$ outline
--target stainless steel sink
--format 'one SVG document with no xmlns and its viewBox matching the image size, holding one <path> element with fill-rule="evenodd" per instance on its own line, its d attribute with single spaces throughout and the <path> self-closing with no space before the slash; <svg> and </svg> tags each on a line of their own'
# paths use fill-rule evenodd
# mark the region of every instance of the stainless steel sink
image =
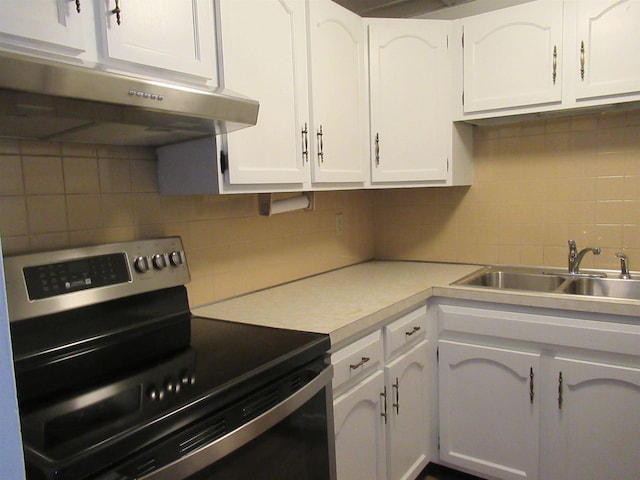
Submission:
<svg viewBox="0 0 640 480">
<path fill-rule="evenodd" d="M 486 287 L 500 289 L 506 289 L 523 290 L 541 292 L 553 292 L 567 280 L 561 276 L 531 273 L 497 270 L 488 271 L 457 284 Z"/>
<path fill-rule="evenodd" d="M 560 270 L 525 267 L 500 267 L 494 266 L 485 268 L 475 273 L 456 281 L 452 285 L 475 287 L 481 287 L 499 290 L 517 290 L 544 293 L 550 293 L 625 299 L 640 300 L 640 280 L 611 278 L 600 278 L 608 276 L 605 272 L 573 274 Z M 617 275 L 617 272 L 609 272 L 610 275 Z"/>
<path fill-rule="evenodd" d="M 594 296 L 598 296 L 610 298 L 615 298 L 640 300 L 640 281 L 631 279 L 599 278 L 573 278 L 563 289 L 564 293 L 579 295 Z"/>
</svg>

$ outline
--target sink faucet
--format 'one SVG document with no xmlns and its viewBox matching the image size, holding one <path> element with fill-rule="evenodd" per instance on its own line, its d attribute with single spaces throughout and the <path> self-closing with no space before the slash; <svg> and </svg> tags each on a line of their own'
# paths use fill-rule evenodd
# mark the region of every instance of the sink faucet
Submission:
<svg viewBox="0 0 640 480">
<path fill-rule="evenodd" d="M 594 255 L 598 255 L 601 253 L 601 249 L 598 247 L 591 247 L 582 249 L 578 252 L 575 240 L 569 240 L 568 243 L 569 247 L 568 264 L 568 269 L 570 274 L 578 274 L 580 264 L 585 254 L 592 251 Z"/>
<path fill-rule="evenodd" d="M 619 278 L 622 279 L 631 279 L 631 276 L 628 267 L 628 257 L 625 255 L 621 253 L 616 253 L 614 256 L 620 260 L 621 273 L 619 274 Z"/>
</svg>

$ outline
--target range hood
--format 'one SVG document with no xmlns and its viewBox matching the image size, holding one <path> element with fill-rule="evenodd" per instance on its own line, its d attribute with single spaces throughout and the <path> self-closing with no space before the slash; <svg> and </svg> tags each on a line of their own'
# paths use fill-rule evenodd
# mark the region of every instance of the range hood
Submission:
<svg viewBox="0 0 640 480">
<path fill-rule="evenodd" d="M 26 138 L 56 141 L 124 145 L 159 146 L 236 130 L 256 124 L 259 105 L 256 101 L 222 89 L 212 90 L 185 87 L 89 68 L 49 61 L 23 55 L 0 53 L 0 137 Z"/>
</svg>

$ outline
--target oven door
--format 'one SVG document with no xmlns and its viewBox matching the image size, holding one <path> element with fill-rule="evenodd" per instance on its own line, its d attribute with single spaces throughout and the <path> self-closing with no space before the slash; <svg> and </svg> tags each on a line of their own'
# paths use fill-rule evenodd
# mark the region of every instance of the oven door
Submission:
<svg viewBox="0 0 640 480">
<path fill-rule="evenodd" d="M 288 398 L 254 419 L 226 435 L 153 472 L 141 477 L 140 480 L 193 480 L 294 478 L 298 480 L 336 480 L 336 475 L 333 424 L 333 414 L 331 385 L 332 367 L 328 366 L 318 376 Z"/>
</svg>

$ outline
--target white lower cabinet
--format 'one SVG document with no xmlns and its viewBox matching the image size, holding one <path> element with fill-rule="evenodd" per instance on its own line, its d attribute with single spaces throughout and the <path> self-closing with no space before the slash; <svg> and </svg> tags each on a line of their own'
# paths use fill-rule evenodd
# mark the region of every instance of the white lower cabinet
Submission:
<svg viewBox="0 0 640 480">
<path fill-rule="evenodd" d="M 387 465 L 388 479 L 393 480 L 416 478 L 427 463 L 428 453 L 428 406 L 426 372 L 428 355 L 426 339 L 406 353 L 389 363 L 385 368 L 385 374 L 387 397 Z"/>
<path fill-rule="evenodd" d="M 455 342 L 439 341 L 440 458 L 449 463 L 477 473 L 510 480 L 538 478 L 539 401 L 536 397 L 536 376 L 539 372 L 540 354 Z"/>
<path fill-rule="evenodd" d="M 473 306 L 439 305 L 439 395 L 440 459 L 442 463 L 491 479 L 568 480 L 626 480 L 637 477 L 640 470 L 640 364 L 640 326 L 635 319 L 586 314 L 582 318 L 557 316 L 557 312 L 534 309 L 505 310 L 503 305 L 493 309 L 474 302 Z"/>
<path fill-rule="evenodd" d="M 553 446 L 548 478 L 568 480 L 623 480 L 637 478 L 640 474 L 640 375 L 640 368 L 581 360 L 556 356 L 553 360 L 549 387 L 545 392 L 550 400 L 549 416 L 542 433 L 549 432 L 549 444 Z"/>
<path fill-rule="evenodd" d="M 351 390 L 334 399 L 334 421 L 338 479 L 360 480 L 384 480 L 386 471 L 385 464 L 385 437 L 384 424 L 381 420 L 384 399 L 381 394 L 384 389 L 384 376 L 382 371 L 377 371 Z"/>
<path fill-rule="evenodd" d="M 429 359 L 428 342 L 425 338 L 426 324 L 426 308 L 424 305 L 389 323 L 383 328 L 345 347 L 331 356 L 334 367 L 334 419 L 338 480 L 406 480 L 416 478 L 429 461 L 429 407 L 427 381 L 427 366 Z M 383 335 L 386 348 L 384 362 L 379 362 L 378 354 L 383 350 Z"/>
</svg>

